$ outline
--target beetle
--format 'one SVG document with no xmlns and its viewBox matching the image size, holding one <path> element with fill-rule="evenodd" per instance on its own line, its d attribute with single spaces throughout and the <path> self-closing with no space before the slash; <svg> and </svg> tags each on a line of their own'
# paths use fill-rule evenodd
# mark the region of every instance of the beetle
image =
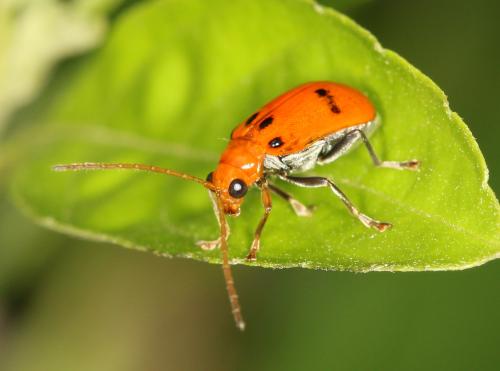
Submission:
<svg viewBox="0 0 500 371">
<path fill-rule="evenodd" d="M 312 208 L 304 205 L 287 192 L 272 183 L 271 179 L 276 178 L 300 187 L 312 188 L 327 187 L 341 200 L 350 212 L 365 226 L 382 232 L 391 227 L 390 223 L 379 221 L 361 213 L 330 178 L 316 176 L 302 177 L 293 174 L 313 169 L 316 165 L 323 165 L 333 162 L 346 153 L 358 143 L 365 145 L 375 166 L 387 168 L 417 170 L 420 164 L 418 160 L 400 161 L 381 161 L 368 139 L 368 135 L 377 125 L 379 120 L 374 106 L 368 98 L 359 91 L 345 84 L 323 81 L 302 84 L 279 96 L 251 115 L 232 131 L 228 146 L 222 154 L 216 169 L 208 174 L 206 180 L 173 170 L 149 165 L 129 163 L 78 163 L 53 166 L 54 171 L 93 169 L 133 169 L 155 172 L 178 177 L 199 183 L 208 189 L 220 229 L 220 236 L 217 240 L 196 242 L 200 247 L 206 250 L 221 248 L 225 280 L 233 315 L 237 326 L 242 331 L 245 327 L 229 263 L 227 242 L 229 230 L 225 215 L 239 216 L 240 208 L 249 187 L 256 186 L 261 192 L 264 213 L 254 233 L 254 237 L 246 260 L 254 261 L 260 248 L 261 234 L 272 208 L 271 193 L 286 200 L 298 216 L 311 216 Z"/>
</svg>

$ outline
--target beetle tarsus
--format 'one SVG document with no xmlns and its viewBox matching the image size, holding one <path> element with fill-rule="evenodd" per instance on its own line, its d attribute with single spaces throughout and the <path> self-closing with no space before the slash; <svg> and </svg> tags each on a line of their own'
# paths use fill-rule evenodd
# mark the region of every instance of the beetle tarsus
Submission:
<svg viewBox="0 0 500 371">
<path fill-rule="evenodd" d="M 206 251 L 210 251 L 220 247 L 221 241 L 221 240 L 219 237 L 218 239 L 210 241 L 201 240 L 196 242 L 196 245 L 200 247 L 202 249 Z"/>
<path fill-rule="evenodd" d="M 419 160 L 413 159 L 408 161 L 404 163 L 403 163 L 406 168 L 410 170 L 419 170 L 421 164 Z"/>
<path fill-rule="evenodd" d="M 374 227 L 380 232 L 384 232 L 389 229 L 392 228 L 392 224 L 391 223 L 383 222 L 378 222 Z"/>
<path fill-rule="evenodd" d="M 375 165 L 381 167 L 394 169 L 401 170 L 410 170 L 415 171 L 419 170 L 420 162 L 420 161 L 414 159 L 412 160 L 399 162 L 395 161 L 382 161 Z"/>
<path fill-rule="evenodd" d="M 355 129 L 346 135 L 346 137 L 353 136 L 362 139 L 375 166 L 379 167 L 390 168 L 400 170 L 418 170 L 420 166 L 420 161 L 415 159 L 410 160 L 406 161 L 383 161 L 379 158 L 369 140 L 365 132 L 359 129 Z"/>
<path fill-rule="evenodd" d="M 351 212 L 360 220 L 362 224 L 369 228 L 372 228 L 380 232 L 384 232 L 392 227 L 392 224 L 391 224 L 387 222 L 381 222 L 371 218 L 364 214 L 359 212 L 357 209 L 351 209 Z"/>
<path fill-rule="evenodd" d="M 251 248 L 246 258 L 247 261 L 251 262 L 256 261 L 257 257 L 256 259 L 257 250 L 258 251 L 260 247 L 260 241 L 255 241 L 252 244 Z"/>
<path fill-rule="evenodd" d="M 310 217 L 314 214 L 313 213 L 316 208 L 316 206 L 312 205 L 308 206 L 304 205 L 298 201 L 294 199 L 292 199 L 288 201 L 290 204 L 297 216 L 304 217 Z"/>
</svg>

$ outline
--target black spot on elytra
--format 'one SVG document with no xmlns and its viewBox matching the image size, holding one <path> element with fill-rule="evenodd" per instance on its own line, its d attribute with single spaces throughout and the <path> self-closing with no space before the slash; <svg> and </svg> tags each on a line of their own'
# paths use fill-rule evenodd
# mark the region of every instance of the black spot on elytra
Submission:
<svg viewBox="0 0 500 371">
<path fill-rule="evenodd" d="M 272 124 L 271 123 L 273 122 L 274 118 L 271 116 L 269 117 L 268 117 L 261 122 L 260 121 L 259 128 L 261 130 Z"/>
<path fill-rule="evenodd" d="M 274 138 L 268 143 L 269 147 L 273 148 L 277 148 L 282 146 L 284 143 L 280 137 L 275 137 L 277 138 Z"/>
<path fill-rule="evenodd" d="M 324 89 L 320 89 L 322 88 L 315 90 L 315 92 L 318 96 L 323 97 L 327 95 L 328 93 L 328 91 Z"/>
<path fill-rule="evenodd" d="M 341 113 L 341 110 L 340 109 L 333 100 L 332 100 L 330 104 L 330 108 L 332 112 L 337 114 Z"/>
<path fill-rule="evenodd" d="M 335 102 L 333 95 L 331 95 L 329 91 L 325 89 L 320 88 L 320 89 L 315 90 L 315 92 L 318 96 L 322 98 L 324 97 L 326 98 L 331 111 L 337 114 L 341 113 L 340 109 Z"/>
<path fill-rule="evenodd" d="M 245 125 L 249 125 L 254 121 L 257 116 L 258 116 L 259 112 L 257 112 L 255 113 L 249 117 L 245 123 Z"/>
</svg>

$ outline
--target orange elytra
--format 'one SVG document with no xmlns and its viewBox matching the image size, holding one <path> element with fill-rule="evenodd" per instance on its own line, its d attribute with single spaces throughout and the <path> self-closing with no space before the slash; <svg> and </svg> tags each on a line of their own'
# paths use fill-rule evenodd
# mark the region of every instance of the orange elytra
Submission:
<svg viewBox="0 0 500 371">
<path fill-rule="evenodd" d="M 330 82 L 311 82 L 299 86 L 281 95 L 251 115 L 232 131 L 229 144 L 223 153 L 215 170 L 208 175 L 206 180 L 176 171 L 149 165 L 121 163 L 78 163 L 53 166 L 54 171 L 93 169 L 132 169 L 156 172 L 197 182 L 209 190 L 220 229 L 220 237 L 213 241 L 200 241 L 196 243 L 203 249 L 221 248 L 225 281 L 236 325 L 241 331 L 245 327 L 229 264 L 227 240 L 229 235 L 229 227 L 224 215 L 239 215 L 241 205 L 249 187 L 254 185 L 261 190 L 264 213 L 256 229 L 247 259 L 254 260 L 260 247 L 260 236 L 272 208 L 271 192 L 286 200 L 298 216 L 311 216 L 313 208 L 305 206 L 286 192 L 270 182 L 273 177 L 301 187 L 328 187 L 364 225 L 382 232 L 389 228 L 391 224 L 376 220 L 360 212 L 332 180 L 322 177 L 300 177 L 291 174 L 308 170 L 316 166 L 331 163 L 350 150 L 355 143 L 363 142 L 367 149 L 375 166 L 402 169 L 417 170 L 420 161 L 380 161 L 366 136 L 376 127 L 379 120 L 375 108 L 368 98 L 356 89 L 342 84 Z"/>
</svg>

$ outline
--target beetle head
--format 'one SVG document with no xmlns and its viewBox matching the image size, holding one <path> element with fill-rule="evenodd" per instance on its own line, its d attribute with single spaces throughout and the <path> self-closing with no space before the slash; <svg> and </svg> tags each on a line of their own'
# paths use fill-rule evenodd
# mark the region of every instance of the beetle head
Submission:
<svg viewBox="0 0 500 371">
<path fill-rule="evenodd" d="M 249 187 L 253 182 L 244 171 L 237 167 L 222 163 L 218 165 L 215 171 L 208 174 L 207 181 L 213 185 L 217 190 L 223 207 L 224 213 L 234 216 L 238 216 L 240 212 L 240 208 Z"/>
</svg>

